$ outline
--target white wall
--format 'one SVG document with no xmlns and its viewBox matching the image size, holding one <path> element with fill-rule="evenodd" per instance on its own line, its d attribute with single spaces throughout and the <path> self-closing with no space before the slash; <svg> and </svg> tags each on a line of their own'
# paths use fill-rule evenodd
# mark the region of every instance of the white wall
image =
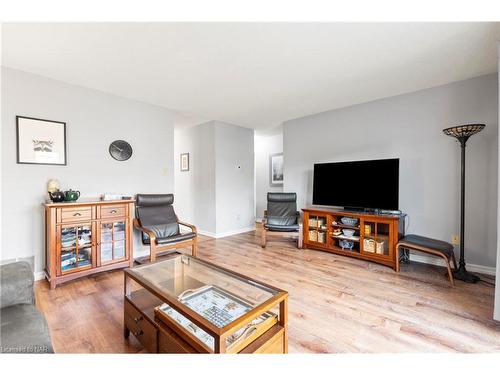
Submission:
<svg viewBox="0 0 500 375">
<path fill-rule="evenodd" d="M 216 233 L 215 200 L 215 177 L 214 128 L 213 121 L 195 127 L 175 130 L 175 157 L 175 197 L 174 206 L 179 219 L 196 225 L 199 231 L 211 233 Z M 190 163 L 189 171 L 180 171 L 180 157 L 181 153 L 189 153 Z"/>
<path fill-rule="evenodd" d="M 495 300 L 494 307 L 494 319 L 500 321 L 500 267 L 500 236 L 497 235 L 497 249 L 496 272 Z M 497 202 L 497 233 L 500 233 L 500 202 Z M 497 197 L 500 196 L 500 170 L 498 176 L 498 184 Z M 498 45 L 498 66 L 500 72 L 500 42 Z M 500 97 L 498 104 L 499 109 L 498 114 L 498 118 L 500 118 Z M 498 87 L 500 87 L 500 75 L 498 78 Z M 500 131 L 499 136 L 500 138 Z M 499 167 L 500 169 L 500 162 Z"/>
<path fill-rule="evenodd" d="M 283 186 L 271 186 L 270 181 L 270 155 L 284 152 L 283 151 L 283 133 L 281 129 L 278 134 L 256 134 L 254 138 L 255 146 L 255 216 L 258 221 L 262 220 L 264 212 L 267 208 L 267 192 L 283 192 Z"/>
<path fill-rule="evenodd" d="M 219 237 L 251 229 L 254 225 L 254 155 L 253 130 L 217 121 L 212 121 L 188 129 L 179 129 L 175 131 L 175 156 L 176 160 L 175 177 L 175 206 L 178 216 L 183 220 L 193 223 L 202 234 Z M 190 172 L 180 172 L 179 160 L 180 154 L 190 152 Z"/>
<path fill-rule="evenodd" d="M 467 145 L 466 262 L 488 267 L 496 267 L 497 206 L 498 82 L 495 74 L 367 103 L 289 121 L 284 124 L 284 157 L 285 191 L 297 191 L 299 208 L 312 203 L 312 172 L 314 163 L 398 157 L 400 161 L 400 208 L 409 215 L 410 225 L 409 232 L 449 241 L 452 235 L 459 233 L 459 189 L 460 153 L 458 144 L 451 138 L 444 135 L 442 129 L 453 125 L 478 122 L 488 124 L 483 132 L 471 138 Z"/>
<path fill-rule="evenodd" d="M 254 207 L 254 130 L 221 122 L 215 120 L 215 159 L 216 181 L 215 185 L 216 197 L 216 234 L 223 235 L 253 228 L 255 224 Z"/>
<path fill-rule="evenodd" d="M 42 271 L 44 262 L 44 227 L 42 203 L 46 195 L 46 184 L 48 179 L 55 178 L 59 180 L 62 189 L 80 190 L 83 196 L 97 196 L 105 191 L 128 194 L 172 192 L 174 187 L 173 160 L 173 128 L 174 114 L 170 110 L 126 99 L 7 68 L 2 68 L 2 137 L 1 141 L 2 151 L 2 232 L 9 235 L 3 237 L 1 259 L 35 256 L 35 271 Z M 67 122 L 67 166 L 24 165 L 16 163 L 16 115 L 28 116 Z M 129 161 L 119 162 L 111 158 L 108 151 L 109 144 L 116 139 L 128 140 L 135 151 Z M 139 236 L 135 234 L 134 255 L 148 250 L 139 245 Z"/>
</svg>

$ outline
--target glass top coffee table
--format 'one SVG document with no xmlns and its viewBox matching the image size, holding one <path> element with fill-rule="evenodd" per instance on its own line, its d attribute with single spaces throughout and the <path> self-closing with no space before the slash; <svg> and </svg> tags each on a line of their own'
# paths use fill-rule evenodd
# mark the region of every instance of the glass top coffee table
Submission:
<svg viewBox="0 0 500 375">
<path fill-rule="evenodd" d="M 252 353 L 256 352 L 287 353 L 287 292 L 200 259 L 178 253 L 174 253 L 165 260 L 125 270 L 124 334 L 127 338 L 131 331 L 149 352 L 185 353 Z"/>
</svg>

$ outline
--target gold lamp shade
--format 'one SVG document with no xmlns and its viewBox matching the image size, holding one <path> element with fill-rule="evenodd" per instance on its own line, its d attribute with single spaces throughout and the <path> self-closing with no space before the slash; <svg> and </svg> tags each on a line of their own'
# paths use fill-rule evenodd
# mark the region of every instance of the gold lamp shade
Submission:
<svg viewBox="0 0 500 375">
<path fill-rule="evenodd" d="M 479 132 L 485 128 L 485 124 L 468 124 L 464 125 L 460 125 L 443 129 L 443 134 L 454 137 L 458 139 L 464 138 L 466 139 L 475 134 Z"/>
</svg>

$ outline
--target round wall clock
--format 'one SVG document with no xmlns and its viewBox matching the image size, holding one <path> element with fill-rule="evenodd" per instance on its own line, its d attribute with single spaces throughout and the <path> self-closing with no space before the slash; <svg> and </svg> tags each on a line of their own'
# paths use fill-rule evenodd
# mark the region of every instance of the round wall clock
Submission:
<svg viewBox="0 0 500 375">
<path fill-rule="evenodd" d="M 133 151 L 131 145 L 127 142 L 123 140 L 115 140 L 110 144 L 109 148 L 109 152 L 110 154 L 115 160 L 122 161 L 128 160 L 132 155 Z"/>
</svg>

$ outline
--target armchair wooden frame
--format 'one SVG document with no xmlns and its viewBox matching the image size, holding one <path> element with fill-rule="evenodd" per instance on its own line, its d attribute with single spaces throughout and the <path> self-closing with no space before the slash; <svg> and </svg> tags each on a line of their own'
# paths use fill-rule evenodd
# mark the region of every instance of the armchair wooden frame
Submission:
<svg viewBox="0 0 500 375">
<path fill-rule="evenodd" d="M 302 230 L 294 231 L 272 231 L 266 228 L 267 220 L 267 210 L 264 211 L 264 216 L 262 220 L 261 239 L 261 244 L 262 248 L 266 248 L 268 240 L 268 237 L 279 238 L 281 239 L 286 238 L 286 239 L 291 238 L 296 238 L 298 249 L 302 248 Z"/>
<path fill-rule="evenodd" d="M 152 231 L 147 228 L 142 227 L 138 219 L 134 217 L 133 223 L 134 227 L 139 230 L 145 233 L 149 236 L 150 241 L 150 262 L 155 262 L 158 254 L 165 251 L 181 247 L 188 246 L 190 243 L 192 250 L 192 256 L 196 256 L 197 250 L 197 230 L 195 226 L 191 224 L 180 221 L 176 221 L 179 225 L 184 226 L 190 228 L 195 235 L 194 237 L 186 240 L 183 240 L 169 244 L 163 245 L 156 245 L 156 234 Z"/>
</svg>

